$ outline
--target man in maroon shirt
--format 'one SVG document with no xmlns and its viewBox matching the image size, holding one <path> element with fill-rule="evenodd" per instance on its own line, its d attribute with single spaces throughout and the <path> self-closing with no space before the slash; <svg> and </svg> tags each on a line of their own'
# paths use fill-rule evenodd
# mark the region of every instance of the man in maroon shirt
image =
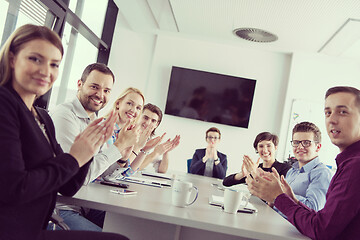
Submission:
<svg viewBox="0 0 360 240">
<path fill-rule="evenodd" d="M 336 156 L 337 170 L 331 182 L 326 195 L 326 203 L 324 208 L 317 212 L 310 209 L 300 202 L 295 199 L 292 190 L 282 176 L 281 179 L 274 168 L 272 173 L 265 173 L 260 170 L 250 173 L 246 180 L 251 193 L 265 200 L 269 203 L 275 205 L 301 233 L 313 239 L 360 239 L 360 193 L 359 189 L 360 177 L 360 90 L 350 87 L 333 87 L 328 90 L 325 97 L 325 121 L 328 134 L 333 144 L 339 147 L 340 153 Z"/>
</svg>

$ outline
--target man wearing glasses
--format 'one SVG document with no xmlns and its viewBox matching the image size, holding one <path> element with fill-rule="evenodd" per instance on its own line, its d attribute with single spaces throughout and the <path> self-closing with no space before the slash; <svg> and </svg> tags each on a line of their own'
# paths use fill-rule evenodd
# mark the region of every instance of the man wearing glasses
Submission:
<svg viewBox="0 0 360 240">
<path fill-rule="evenodd" d="M 248 187 L 251 193 L 274 204 L 300 232 L 312 239 L 340 239 L 344 240 L 351 239 L 359 239 L 360 233 L 360 193 L 359 189 L 360 173 L 360 91 L 356 88 L 345 86 L 339 86 L 328 89 L 325 96 L 325 107 L 324 109 L 327 132 L 333 144 L 339 148 L 340 152 L 336 158 L 337 169 L 326 194 L 326 203 L 323 209 L 316 211 L 310 209 L 299 201 L 296 201 L 286 181 L 278 176 L 275 171 L 271 174 L 255 173 L 254 179 L 247 177 Z"/>
<path fill-rule="evenodd" d="M 290 185 L 296 199 L 312 209 L 318 211 L 324 207 L 326 200 L 326 195 L 331 179 L 332 175 L 330 171 L 320 160 L 318 156 L 321 146 L 321 132 L 315 124 L 308 122 L 302 122 L 295 125 L 293 129 L 291 145 L 292 143 L 293 152 L 297 161 L 287 173 L 285 179 Z"/>
<path fill-rule="evenodd" d="M 212 127 L 206 131 L 206 139 L 207 145 L 206 149 L 197 149 L 194 154 L 191 162 L 190 169 L 190 173 L 212 177 L 222 179 L 226 176 L 227 164 L 227 156 L 221 152 L 217 151 L 217 146 L 220 141 L 221 135 L 220 130 L 214 127 Z"/>
</svg>

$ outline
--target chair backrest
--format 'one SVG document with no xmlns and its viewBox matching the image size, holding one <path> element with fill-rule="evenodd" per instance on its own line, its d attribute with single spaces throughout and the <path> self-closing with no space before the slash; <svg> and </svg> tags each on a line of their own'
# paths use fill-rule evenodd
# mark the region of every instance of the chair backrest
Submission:
<svg viewBox="0 0 360 240">
<path fill-rule="evenodd" d="M 187 172 L 190 173 L 190 167 L 192 159 L 188 159 L 187 162 Z"/>
</svg>

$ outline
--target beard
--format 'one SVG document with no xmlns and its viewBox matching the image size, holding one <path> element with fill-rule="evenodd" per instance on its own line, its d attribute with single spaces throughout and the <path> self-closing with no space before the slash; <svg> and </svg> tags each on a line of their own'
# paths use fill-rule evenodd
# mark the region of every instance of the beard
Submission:
<svg viewBox="0 0 360 240">
<path fill-rule="evenodd" d="M 93 112 L 96 112 L 100 110 L 105 106 L 106 102 L 103 101 L 101 104 L 97 105 L 93 102 L 92 98 L 97 100 L 97 98 L 95 96 L 81 95 L 79 97 L 80 104 L 81 103 L 85 110 Z"/>
</svg>

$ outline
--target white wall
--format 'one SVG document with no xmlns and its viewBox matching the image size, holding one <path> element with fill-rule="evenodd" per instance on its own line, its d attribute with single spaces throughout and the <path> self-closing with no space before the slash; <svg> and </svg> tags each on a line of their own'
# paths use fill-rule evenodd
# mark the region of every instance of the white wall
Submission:
<svg viewBox="0 0 360 240">
<path fill-rule="evenodd" d="M 359 88 L 360 62 L 339 57 L 330 57 L 319 54 L 296 53 L 292 55 L 275 53 L 252 49 L 246 49 L 231 45 L 221 44 L 183 37 L 172 34 L 164 34 L 158 35 L 132 32 L 120 16 L 116 27 L 109 65 L 116 75 L 116 83 L 108 106 L 103 112 L 107 111 L 121 91 L 130 86 L 137 87 L 143 91 L 147 102 L 155 103 L 164 111 L 166 100 L 167 90 L 170 76 L 171 66 L 177 66 L 255 79 L 257 82 L 250 121 L 248 129 L 208 123 L 165 115 L 163 121 L 158 130 L 158 134 L 167 131 L 167 137 L 173 138 L 176 133 L 181 135 L 181 145 L 171 153 L 170 169 L 186 171 L 186 159 L 191 158 L 195 149 L 205 147 L 204 133 L 210 126 L 217 126 L 222 132 L 222 140 L 219 150 L 227 154 L 229 161 L 228 174 L 240 170 L 242 154 L 250 154 L 253 158 L 257 157 L 252 147 L 252 143 L 256 135 L 262 131 L 269 131 L 279 135 L 280 141 L 277 158 L 281 161 L 288 156 L 291 126 L 289 126 L 293 101 L 306 103 L 312 110 L 316 119 L 305 119 L 315 122 L 323 132 L 323 148 L 319 155 L 326 164 L 334 165 L 333 159 L 338 152 L 337 148 L 332 145 L 328 139 L 322 117 L 322 108 L 325 91 L 330 87 L 337 85 L 349 85 Z"/>
<path fill-rule="evenodd" d="M 127 30 L 121 26 L 117 26 L 110 58 L 109 65 L 114 72 L 117 78 L 108 109 L 118 94 L 128 86 L 134 86 L 144 91 L 147 102 L 156 103 L 163 111 L 165 106 L 171 66 L 177 66 L 248 78 L 257 80 L 252 112 L 248 129 L 208 123 L 165 115 L 163 121 L 158 130 L 158 134 L 167 131 L 167 137 L 172 138 L 177 134 L 181 135 L 181 145 L 171 153 L 170 169 L 186 171 L 186 159 L 191 158 L 196 148 L 202 148 L 206 146 L 204 134 L 209 127 L 216 126 L 222 131 L 222 139 L 219 150 L 228 155 L 229 165 L 228 174 L 240 170 L 243 154 L 248 154 L 256 158 L 252 144 L 255 137 L 260 131 L 268 131 L 279 134 L 280 130 L 291 60 L 291 55 L 246 49 L 234 46 L 214 43 L 191 39 L 165 34 L 156 36 L 149 34 L 137 33 Z"/>
<path fill-rule="evenodd" d="M 282 141 L 277 155 L 284 154 L 286 157 L 288 152 L 285 149 L 285 145 L 289 146 L 289 131 L 292 129 L 288 127 L 291 115 L 291 106 L 294 99 L 300 100 L 305 104 L 309 104 L 308 108 L 317 112 L 311 114 L 315 119 L 305 119 L 316 123 L 322 132 L 323 145 L 319 155 L 322 161 L 327 164 L 335 166 L 334 158 L 338 154 L 338 150 L 330 141 L 326 132 L 323 110 L 324 102 L 324 97 L 327 89 L 334 86 L 345 85 L 360 88 L 360 62 L 354 60 L 337 57 L 331 57 L 318 54 L 295 53 L 292 58 L 291 69 L 285 101 L 284 113 L 282 121 L 280 139 L 288 139 L 288 141 Z"/>
<path fill-rule="evenodd" d="M 114 35 L 111 52 L 108 65 L 115 75 L 115 82 L 110 99 L 106 107 L 101 111 L 100 115 L 107 113 L 109 109 L 111 109 L 112 105 L 120 94 L 128 87 L 134 87 L 138 88 L 145 93 L 145 88 L 149 73 L 156 39 L 155 35 L 136 33 L 118 25 L 115 30 Z"/>
<path fill-rule="evenodd" d="M 208 128 L 215 126 L 222 131 L 222 139 L 219 150 L 228 155 L 228 173 L 239 171 L 242 163 L 242 154 L 248 154 L 257 157 L 252 146 L 255 136 L 262 131 L 267 131 L 279 133 L 286 86 L 291 58 L 289 55 L 244 49 L 232 46 L 166 35 L 160 35 L 157 39 L 150 75 L 146 91 L 147 99 L 164 109 L 166 101 L 167 90 L 172 66 L 177 66 L 255 79 L 257 82 L 250 121 L 248 129 L 233 127 L 170 116 L 166 115 L 160 129 L 167 132 L 170 138 L 177 134 L 181 134 L 181 144 L 172 154 L 170 169 L 174 169 L 186 171 L 186 159 L 191 158 L 196 148 L 202 148 L 206 146 L 205 133 Z"/>
</svg>

